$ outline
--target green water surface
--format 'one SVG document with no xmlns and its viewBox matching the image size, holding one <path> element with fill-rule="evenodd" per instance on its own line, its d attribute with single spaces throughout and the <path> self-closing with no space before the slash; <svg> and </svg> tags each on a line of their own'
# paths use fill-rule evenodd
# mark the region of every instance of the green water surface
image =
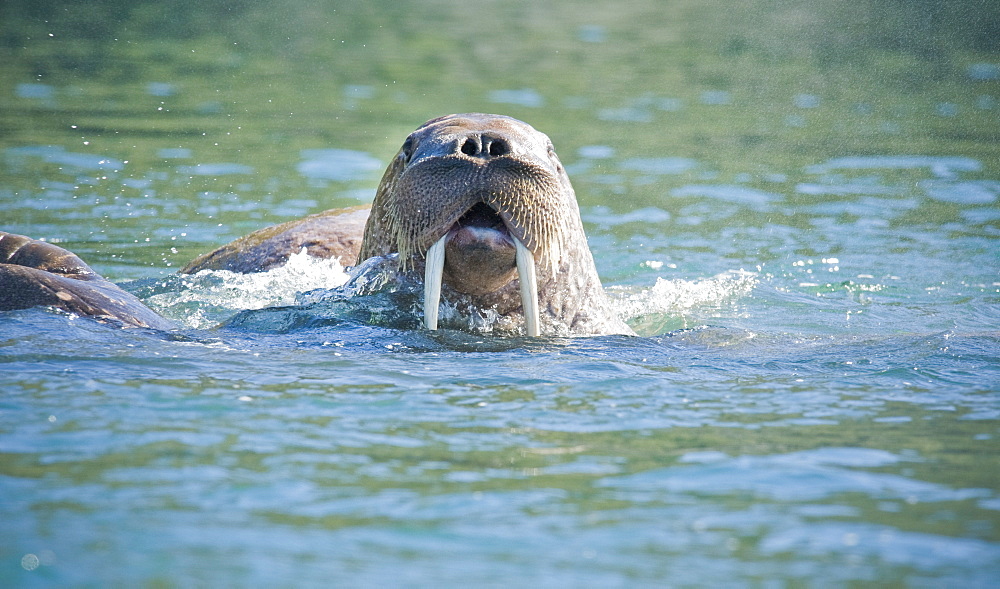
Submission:
<svg viewBox="0 0 1000 589">
<path fill-rule="evenodd" d="M 934 0 L 571 2 L 480 2 L 7 1 L 0 10 L 0 229 L 60 243 L 179 323 L 171 334 L 122 329 L 34 308 L 0 315 L 0 586 L 378 586 L 710 587 L 995 586 L 1000 569 L 1000 3 Z M 548 134 L 571 175 L 601 277 L 643 338 L 505 339 L 458 332 L 433 334 L 379 323 L 377 304 L 253 310 L 294 304 L 300 276 L 176 278 L 173 272 L 194 256 L 270 223 L 371 200 L 382 168 L 412 129 L 436 115 L 478 111 L 512 115 Z M 216 327 L 245 308 L 238 325 Z"/>
</svg>

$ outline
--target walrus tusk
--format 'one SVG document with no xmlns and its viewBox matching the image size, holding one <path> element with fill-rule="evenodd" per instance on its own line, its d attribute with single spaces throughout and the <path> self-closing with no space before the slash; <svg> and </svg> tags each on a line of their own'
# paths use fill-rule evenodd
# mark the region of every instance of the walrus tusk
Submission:
<svg viewBox="0 0 1000 589">
<path fill-rule="evenodd" d="M 518 271 L 522 304 L 525 320 L 525 333 L 530 336 L 540 336 L 540 329 L 537 290 L 538 291 L 534 255 L 515 237 L 515 258 Z M 424 290 L 424 325 L 429 330 L 436 330 L 438 326 L 439 308 L 445 258 L 445 246 L 447 234 L 428 248 L 425 263 Z"/>
<path fill-rule="evenodd" d="M 425 266 L 424 287 L 424 322 L 427 329 L 436 331 L 438 322 L 439 306 L 445 259 L 445 245 L 447 233 L 442 238 L 433 244 L 427 251 Z"/>
<path fill-rule="evenodd" d="M 516 254 L 516 262 L 519 278 L 523 312 L 525 319 L 525 331 L 528 336 L 540 336 L 538 299 L 537 294 L 538 289 L 534 256 L 519 240 L 515 238 Z"/>
</svg>

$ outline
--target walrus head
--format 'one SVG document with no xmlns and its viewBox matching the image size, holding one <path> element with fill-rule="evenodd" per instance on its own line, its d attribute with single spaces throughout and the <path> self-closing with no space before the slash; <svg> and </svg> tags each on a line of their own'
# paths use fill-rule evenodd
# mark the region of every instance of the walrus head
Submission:
<svg viewBox="0 0 1000 589">
<path fill-rule="evenodd" d="M 365 230 L 359 260 L 397 253 L 401 270 L 424 271 L 426 326 L 435 330 L 442 287 L 449 298 L 463 299 L 466 306 L 492 310 L 502 317 L 524 319 L 526 334 L 553 333 L 632 333 L 609 308 L 588 247 L 573 189 L 548 137 L 522 122 L 506 116 L 482 114 L 459 114 L 432 119 L 410 134 L 388 167 L 379 186 Z"/>
</svg>

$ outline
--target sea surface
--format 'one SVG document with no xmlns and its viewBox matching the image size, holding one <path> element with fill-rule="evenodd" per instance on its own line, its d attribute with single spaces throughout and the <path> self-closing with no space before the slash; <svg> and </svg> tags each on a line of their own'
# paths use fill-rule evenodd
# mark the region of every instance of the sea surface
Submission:
<svg viewBox="0 0 1000 589">
<path fill-rule="evenodd" d="M 176 323 L 171 332 L 128 328 L 41 308 L 0 313 L 0 587 L 502 587 L 520 584 L 541 587 L 995 587 L 1000 581 L 1000 55 L 973 33 L 991 18 L 968 3 L 969 31 L 942 17 L 932 54 L 901 23 L 892 44 L 849 43 L 856 13 L 754 2 L 723 16 L 729 4 L 639 2 L 617 10 L 513 3 L 486 24 L 461 3 L 371 3 L 370 9 L 275 6 L 232 13 L 212 1 L 179 18 L 162 1 L 124 12 L 112 2 L 95 2 L 105 28 L 83 28 L 59 2 L 11 5 L 23 32 L 3 37 L 0 77 L 0 229 L 59 243 Z M 550 134 L 576 188 L 587 235 L 605 286 L 637 337 L 525 338 L 419 327 L 418 301 L 382 293 L 351 296 L 349 264 L 300 256 L 270 273 L 175 272 L 193 257 L 262 226 L 371 199 L 382 170 L 409 131 L 431 117 L 466 110 L 511 114 Z"/>
</svg>

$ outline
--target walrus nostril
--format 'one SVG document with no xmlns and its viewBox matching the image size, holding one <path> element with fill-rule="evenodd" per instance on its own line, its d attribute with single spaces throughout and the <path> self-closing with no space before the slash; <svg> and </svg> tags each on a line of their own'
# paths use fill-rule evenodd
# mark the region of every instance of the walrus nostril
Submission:
<svg viewBox="0 0 1000 589">
<path fill-rule="evenodd" d="M 466 138 L 461 144 L 460 151 L 468 156 L 481 157 L 485 158 L 490 157 L 497 157 L 507 155 L 512 152 L 510 145 L 506 140 L 502 138 L 489 135 L 473 135 Z"/>
<path fill-rule="evenodd" d="M 499 138 L 484 138 L 484 143 L 489 142 L 487 148 L 484 144 L 485 151 L 487 151 L 490 156 L 496 157 L 509 154 L 511 150 L 507 142 Z"/>
<path fill-rule="evenodd" d="M 462 144 L 461 149 L 462 153 L 467 155 L 474 156 L 479 155 L 481 147 L 477 137 L 470 137 L 465 140 Z"/>
</svg>

